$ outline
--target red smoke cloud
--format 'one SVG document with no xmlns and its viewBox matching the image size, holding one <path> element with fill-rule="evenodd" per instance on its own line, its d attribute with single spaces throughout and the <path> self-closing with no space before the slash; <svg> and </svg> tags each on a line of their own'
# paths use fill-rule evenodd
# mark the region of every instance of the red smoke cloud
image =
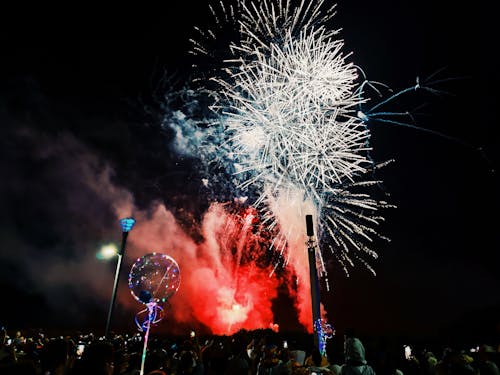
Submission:
<svg viewBox="0 0 500 375">
<path fill-rule="evenodd" d="M 177 294 L 171 298 L 168 314 L 170 319 L 178 323 L 196 326 L 203 325 L 209 328 L 213 334 L 231 334 L 241 329 L 269 328 L 275 321 L 272 309 L 273 300 L 278 296 L 278 288 L 281 283 L 287 283 L 291 290 L 290 279 L 279 279 L 272 271 L 275 265 L 269 262 L 269 254 L 272 238 L 259 221 L 257 211 L 251 207 L 235 207 L 229 204 L 213 203 L 206 212 L 201 223 L 202 242 L 197 243 L 178 225 L 173 214 L 162 205 L 157 205 L 151 213 L 135 212 L 136 226 L 129 236 L 127 254 L 131 265 L 136 258 L 148 253 L 157 252 L 168 254 L 178 262 L 181 273 L 181 283 Z M 306 273 L 302 270 L 299 276 L 301 283 L 296 292 L 290 292 L 296 301 L 300 322 L 311 332 L 311 310 L 308 279 L 303 277 Z M 124 286 L 120 293 L 120 303 L 138 311 L 142 308 L 131 298 L 128 288 Z M 292 270 L 296 273 L 301 269 L 308 270 L 306 263 L 293 266 Z M 296 258 L 301 264 L 304 259 Z"/>
</svg>

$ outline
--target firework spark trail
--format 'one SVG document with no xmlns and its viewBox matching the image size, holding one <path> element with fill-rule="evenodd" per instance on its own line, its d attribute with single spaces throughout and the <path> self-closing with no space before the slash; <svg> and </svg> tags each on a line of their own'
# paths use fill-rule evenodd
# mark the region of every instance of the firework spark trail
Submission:
<svg viewBox="0 0 500 375">
<path fill-rule="evenodd" d="M 327 9 L 325 0 L 314 2 L 298 1 L 296 6 L 289 0 L 237 0 L 234 7 L 220 2 L 210 7 L 215 19 L 215 26 L 209 30 L 196 29 L 199 38 L 193 41 L 192 53 L 215 59 L 220 69 L 211 71 L 212 76 L 204 79 L 201 92 L 208 92 L 213 101 L 211 108 L 216 117 L 206 121 L 201 135 L 197 130 L 197 122 L 184 118 L 182 113 L 170 117 L 164 125 L 176 131 L 175 146 L 197 156 L 208 165 L 207 172 L 217 163 L 231 177 L 226 180 L 216 173 L 206 173 L 205 187 L 229 189 L 233 197 L 250 196 L 249 203 L 260 210 L 261 220 L 276 236 L 267 244 L 282 254 L 285 264 L 290 266 L 298 281 L 294 296 L 300 323 L 309 328 L 311 320 L 307 253 L 305 249 L 304 215 L 312 214 L 319 236 L 347 273 L 349 268 L 360 262 L 374 272 L 366 258 L 377 258 L 377 253 L 371 248 L 375 238 L 381 238 L 374 228 L 384 219 L 376 212 L 389 204 L 373 199 L 367 191 L 375 184 L 372 173 L 377 167 L 370 158 L 370 134 L 366 122 L 360 117 L 358 108 L 368 100 L 363 97 L 365 82 L 359 83 L 359 69 L 349 61 L 351 54 L 343 52 L 344 44 L 337 36 L 339 30 L 331 30 L 326 26 L 335 13 L 335 6 Z M 326 276 L 324 252 L 317 250 L 317 267 Z M 223 311 L 228 310 L 223 296 L 216 303 Z M 226 41 L 225 52 L 220 53 L 219 35 Z M 240 308 L 230 312 L 236 316 Z M 237 246 L 242 248 L 243 238 Z"/>
<path fill-rule="evenodd" d="M 234 173 L 239 179 L 239 188 L 257 187 L 260 195 L 253 203 L 261 209 L 270 228 L 279 228 L 279 239 L 272 244 L 278 244 L 280 252 L 290 251 L 290 244 L 298 241 L 294 237 L 304 230 L 292 230 L 285 224 L 286 220 L 278 214 L 280 204 L 291 205 L 291 197 L 305 203 L 295 211 L 296 221 L 307 213 L 315 214 L 322 235 L 333 238 L 327 246 L 337 257 L 345 270 L 359 260 L 374 272 L 360 253 L 376 259 L 376 252 L 366 245 L 379 237 L 374 228 L 382 219 L 376 212 L 388 204 L 373 199 L 369 194 L 353 193 L 378 182 L 367 182 L 369 172 L 375 168 L 368 154 L 370 133 L 355 109 L 365 102 L 358 82 L 358 69 L 347 60 L 351 54 L 343 54 L 343 41 L 334 38 L 338 31 L 326 29 L 325 24 L 334 14 L 334 7 L 323 12 L 325 1 L 318 2 L 313 6 L 302 0 L 296 8 L 288 2 L 268 0 L 259 2 L 240 0 L 238 4 L 240 18 L 231 22 L 238 26 L 240 38 L 230 43 L 231 58 L 225 60 L 224 74 L 218 74 L 210 79 L 218 85 L 212 95 L 217 99 L 212 109 L 220 115 L 225 131 L 225 142 L 232 151 L 237 167 Z M 326 272 L 321 253 L 318 253 L 318 264 L 322 272 Z"/>
<path fill-rule="evenodd" d="M 369 122 L 377 121 L 413 127 L 411 114 L 386 111 L 384 105 L 407 93 L 422 89 L 436 94 L 426 81 L 383 98 L 382 91 L 389 88 L 381 83 L 367 80 L 364 72 L 349 61 L 352 55 L 343 52 L 344 44 L 328 26 L 336 7 L 326 8 L 326 1 L 284 0 L 236 0 L 234 5 L 221 1 L 209 7 L 216 23 L 212 29 L 195 28 L 198 37 L 192 40 L 192 54 L 205 56 L 217 63 L 208 65 L 211 77 L 201 77 L 202 89 L 185 91 L 186 104 L 181 111 L 167 111 L 163 126 L 174 132 L 173 146 L 179 154 L 197 158 L 203 182 L 212 202 L 231 201 L 254 205 L 261 212 L 248 215 L 241 212 L 226 217 L 218 210 L 203 226 L 203 236 L 210 251 L 202 255 L 203 271 L 195 269 L 192 290 L 203 289 L 203 295 L 211 296 L 209 304 L 193 307 L 194 315 L 216 332 L 231 331 L 240 327 L 254 327 L 270 321 L 272 299 L 277 295 L 275 278 L 261 279 L 262 274 L 274 275 L 281 262 L 289 267 L 299 283 L 292 286 L 290 276 L 289 291 L 298 311 L 300 323 L 309 329 L 312 319 L 304 218 L 308 213 L 313 215 L 323 250 L 316 249 L 317 268 L 326 277 L 324 256 L 332 253 L 348 275 L 350 267 L 361 264 L 374 273 L 370 260 L 377 258 L 375 239 L 385 239 L 375 229 L 383 220 L 379 210 L 393 206 L 370 195 L 373 186 L 380 183 L 375 177 L 375 171 L 386 163 L 376 164 L 371 157 Z M 250 253 L 258 253 L 270 247 L 282 255 L 275 267 L 253 268 Z M 212 115 L 193 116 L 192 109 L 201 107 L 196 96 L 207 94 L 211 100 Z M 253 214 L 267 230 L 260 233 L 259 244 L 254 244 Z M 374 92 L 382 99 L 368 110 L 362 109 Z M 258 305 L 262 307 L 258 321 L 249 313 Z M 257 299 L 266 291 L 273 292 L 262 300 Z"/>
</svg>

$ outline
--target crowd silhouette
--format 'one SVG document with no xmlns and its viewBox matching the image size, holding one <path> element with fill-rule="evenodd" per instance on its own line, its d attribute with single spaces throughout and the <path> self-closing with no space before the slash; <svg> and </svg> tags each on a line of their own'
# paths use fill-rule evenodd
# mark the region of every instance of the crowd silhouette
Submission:
<svg viewBox="0 0 500 375">
<path fill-rule="evenodd" d="M 312 335 L 279 333 L 269 330 L 242 331 L 230 336 L 208 336 L 198 337 L 193 331 L 190 335 L 170 337 L 152 336 L 148 345 L 144 373 L 148 375 L 179 375 L 183 374 L 204 375 L 309 375 L 317 374 L 350 375 L 436 375 L 463 374 L 500 375 L 498 343 L 481 344 L 475 347 L 465 346 L 447 346 L 436 348 L 409 345 L 370 338 L 360 338 L 352 330 L 348 330 L 342 335 L 337 335 L 327 342 L 325 354 L 314 347 Z M 0 344 L 0 374 L 35 375 L 135 375 L 140 373 L 143 337 L 140 333 L 126 334 L 111 334 L 108 338 L 90 333 L 49 337 L 40 330 L 25 335 L 20 331 L 11 332 L 3 329 Z"/>
</svg>

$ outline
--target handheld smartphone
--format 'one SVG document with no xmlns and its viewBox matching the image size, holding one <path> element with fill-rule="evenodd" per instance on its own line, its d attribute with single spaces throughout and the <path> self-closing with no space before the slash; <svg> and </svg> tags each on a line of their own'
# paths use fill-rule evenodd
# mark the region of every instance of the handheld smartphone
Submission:
<svg viewBox="0 0 500 375">
<path fill-rule="evenodd" d="M 191 331 L 190 333 L 190 337 L 193 338 L 194 338 L 196 334 L 195 335 L 195 331 Z"/>
<path fill-rule="evenodd" d="M 288 348 L 288 344 L 286 340 L 284 340 L 283 343 L 283 348 L 287 349 Z"/>
<path fill-rule="evenodd" d="M 77 346 L 76 352 L 77 356 L 82 356 L 83 353 L 85 349 L 85 344 L 81 343 L 80 342 Z"/>
<path fill-rule="evenodd" d="M 407 360 L 411 358 L 412 354 L 412 350 L 410 346 L 408 345 L 404 345 L 404 353 L 405 357 Z"/>
</svg>

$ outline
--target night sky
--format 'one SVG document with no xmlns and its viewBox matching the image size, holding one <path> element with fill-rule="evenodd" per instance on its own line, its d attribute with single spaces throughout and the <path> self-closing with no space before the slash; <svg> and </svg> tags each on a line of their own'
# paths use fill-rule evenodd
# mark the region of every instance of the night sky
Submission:
<svg viewBox="0 0 500 375">
<path fill-rule="evenodd" d="M 47 10 L 5 13 L 0 32 L 0 176 L 0 286 L 3 293 L 0 321 L 8 327 L 104 327 L 115 265 L 97 261 L 93 255 L 101 244 L 120 240 L 120 230 L 114 214 L 113 203 L 133 197 L 135 205 L 146 212 L 154 202 L 162 201 L 188 233 L 207 207 L 207 198 L 199 191 L 199 177 L 193 171 L 193 161 L 177 156 L 169 145 L 172 136 L 160 128 L 163 94 L 169 87 L 164 78 L 168 76 L 173 86 L 188 82 L 193 75 L 188 39 L 193 36 L 193 26 L 204 26 L 210 16 L 204 2 L 191 0 L 160 7 L 141 5 L 118 9 L 59 9 L 61 16 Z M 495 13 L 488 2 L 474 2 L 472 9 L 448 0 L 439 3 L 428 0 L 407 2 L 385 1 L 340 1 L 332 25 L 341 29 L 346 51 L 354 51 L 351 60 L 365 71 L 370 79 L 385 83 L 396 91 L 415 84 L 415 77 L 425 78 L 443 67 L 440 78 L 457 78 L 438 86 L 449 94 L 413 96 L 397 104 L 405 111 L 426 103 L 416 118 L 418 125 L 463 140 L 468 146 L 411 129 L 375 123 L 371 125 L 374 159 L 396 161 L 379 172 L 387 199 L 398 207 L 385 212 L 386 220 L 380 231 L 393 241 L 376 243 L 380 258 L 373 263 L 377 277 L 361 267 L 352 270 L 348 279 L 336 265 L 330 263 L 332 290 L 322 298 L 337 328 L 353 327 L 364 334 L 430 336 L 492 334 L 500 316 L 500 262 L 498 177 L 499 141 L 496 135 L 499 81 Z M 133 323 L 129 312 L 117 308 L 117 318 L 125 326 Z M 283 318 L 282 328 L 296 328 L 293 319 Z"/>
</svg>

